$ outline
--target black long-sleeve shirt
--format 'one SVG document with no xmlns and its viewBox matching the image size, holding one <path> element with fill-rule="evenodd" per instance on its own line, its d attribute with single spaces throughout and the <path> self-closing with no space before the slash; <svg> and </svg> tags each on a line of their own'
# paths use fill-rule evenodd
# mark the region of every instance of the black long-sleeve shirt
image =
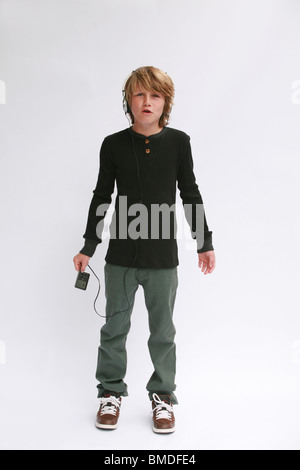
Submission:
<svg viewBox="0 0 300 470">
<path fill-rule="evenodd" d="M 209 231 L 201 195 L 198 188 L 193 170 L 193 162 L 189 136 L 182 131 L 164 126 L 159 133 L 147 136 L 135 132 L 131 127 L 108 136 L 103 141 L 100 152 L 100 167 L 97 182 L 90 205 L 86 229 L 84 235 L 85 243 L 80 252 L 91 257 L 101 241 L 105 214 L 111 202 L 115 184 L 117 185 L 117 195 L 115 205 L 115 210 L 110 228 L 111 235 L 105 261 L 112 264 L 144 268 L 171 268 L 179 265 L 176 235 L 176 216 L 171 210 L 169 214 L 169 234 L 166 239 L 161 225 L 151 237 L 151 227 L 158 228 L 151 222 L 151 207 L 168 207 L 176 207 L 176 182 L 184 207 L 190 206 L 192 210 L 186 218 L 190 226 L 193 238 L 197 239 L 197 252 L 201 253 L 214 249 L 212 243 L 212 231 Z M 134 204 L 141 204 L 148 209 L 149 218 L 147 228 L 149 234 L 145 237 L 145 230 L 137 224 L 137 217 L 142 212 L 137 212 L 133 215 L 124 214 L 124 208 L 130 208 Z M 202 224 L 197 225 L 196 206 L 202 207 Z M 130 235 L 130 223 L 135 223 L 136 233 L 140 227 L 140 237 Z M 119 227 L 125 219 L 127 233 L 124 237 L 124 226 Z M 100 204 L 102 208 L 101 215 L 95 214 Z M 126 195 L 127 206 L 123 206 Z M 202 233 L 198 230 L 201 225 Z"/>
</svg>

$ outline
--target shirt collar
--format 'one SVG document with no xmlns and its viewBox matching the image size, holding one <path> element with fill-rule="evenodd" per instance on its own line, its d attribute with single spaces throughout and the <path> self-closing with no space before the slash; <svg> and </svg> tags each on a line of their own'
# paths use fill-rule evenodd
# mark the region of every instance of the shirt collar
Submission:
<svg viewBox="0 0 300 470">
<path fill-rule="evenodd" d="M 140 139 L 150 139 L 150 137 L 152 141 L 154 139 L 158 139 L 163 135 L 164 135 L 167 130 L 167 127 L 164 126 L 161 131 L 155 134 L 154 134 L 147 136 L 146 136 L 142 134 L 138 133 L 131 128 L 133 127 L 128 128 L 128 131 L 134 135 L 132 136 L 134 136 Z"/>
</svg>

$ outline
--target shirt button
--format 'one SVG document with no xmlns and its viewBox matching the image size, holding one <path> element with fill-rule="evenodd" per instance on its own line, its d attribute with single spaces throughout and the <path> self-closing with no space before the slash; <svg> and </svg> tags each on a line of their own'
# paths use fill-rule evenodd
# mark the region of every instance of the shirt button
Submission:
<svg viewBox="0 0 300 470">
<path fill-rule="evenodd" d="M 149 139 L 146 139 L 145 142 L 147 145 L 149 143 Z"/>
<path fill-rule="evenodd" d="M 146 149 L 146 154 L 150 154 L 150 149 Z"/>
</svg>

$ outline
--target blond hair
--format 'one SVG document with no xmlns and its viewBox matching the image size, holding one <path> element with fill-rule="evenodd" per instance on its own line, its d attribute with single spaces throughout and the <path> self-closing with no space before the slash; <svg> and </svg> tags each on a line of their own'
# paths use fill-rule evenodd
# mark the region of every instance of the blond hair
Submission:
<svg viewBox="0 0 300 470">
<path fill-rule="evenodd" d="M 141 89 L 141 91 L 154 91 L 162 94 L 165 98 L 165 103 L 163 113 L 159 121 L 159 126 L 163 127 L 169 124 L 169 118 L 173 104 L 174 104 L 173 100 L 175 91 L 174 89 L 174 85 L 171 78 L 166 73 L 159 69 L 152 66 L 144 66 L 146 67 L 141 67 L 133 71 L 126 81 L 123 92 L 124 104 L 125 112 L 129 114 L 133 125 L 134 121 L 134 117 L 130 108 L 132 96 L 134 91 L 137 87 Z"/>
</svg>

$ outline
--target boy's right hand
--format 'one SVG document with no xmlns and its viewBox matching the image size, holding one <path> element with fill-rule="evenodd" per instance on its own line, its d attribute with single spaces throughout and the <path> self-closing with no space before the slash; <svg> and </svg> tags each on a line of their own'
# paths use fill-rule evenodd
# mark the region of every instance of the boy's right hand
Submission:
<svg viewBox="0 0 300 470">
<path fill-rule="evenodd" d="M 79 271 L 84 272 L 86 268 L 89 263 L 90 257 L 81 253 L 78 253 L 73 259 L 74 265 L 76 270 L 79 272 Z"/>
</svg>

